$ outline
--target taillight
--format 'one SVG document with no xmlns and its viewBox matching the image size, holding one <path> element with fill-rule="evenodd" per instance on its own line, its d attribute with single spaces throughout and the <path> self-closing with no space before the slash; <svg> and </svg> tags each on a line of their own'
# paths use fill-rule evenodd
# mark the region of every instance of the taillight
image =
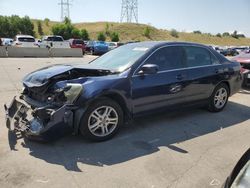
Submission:
<svg viewBox="0 0 250 188">
<path fill-rule="evenodd" d="M 17 41 L 16 45 L 19 46 L 17 45 L 22 45 L 22 43 L 18 43 Z"/>
</svg>

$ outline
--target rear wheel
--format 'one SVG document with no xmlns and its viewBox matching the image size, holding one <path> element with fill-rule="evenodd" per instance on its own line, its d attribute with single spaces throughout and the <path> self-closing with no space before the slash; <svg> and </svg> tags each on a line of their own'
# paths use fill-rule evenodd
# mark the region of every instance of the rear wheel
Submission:
<svg viewBox="0 0 250 188">
<path fill-rule="evenodd" d="M 120 127 L 123 123 L 123 113 L 121 107 L 116 102 L 112 100 L 107 98 L 103 98 L 98 100 L 91 105 L 87 110 L 81 121 L 80 126 L 80 131 L 83 136 L 91 140 L 96 141 L 102 141 L 107 140 L 113 137 L 118 131 Z"/>
<path fill-rule="evenodd" d="M 228 101 L 229 93 L 229 89 L 227 85 L 223 83 L 219 85 L 215 88 L 215 89 L 212 95 L 211 95 L 208 107 L 208 110 L 212 112 L 219 112 L 223 110 L 226 105 Z"/>
</svg>

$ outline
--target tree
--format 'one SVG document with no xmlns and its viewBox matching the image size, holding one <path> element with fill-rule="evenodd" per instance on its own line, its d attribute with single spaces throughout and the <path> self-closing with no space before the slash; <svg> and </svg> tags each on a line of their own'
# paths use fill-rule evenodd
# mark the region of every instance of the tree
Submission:
<svg viewBox="0 0 250 188">
<path fill-rule="evenodd" d="M 202 34 L 202 32 L 198 30 L 192 32 L 195 34 Z"/>
<path fill-rule="evenodd" d="M 119 39 L 119 34 L 116 32 L 112 32 L 110 36 L 112 42 L 117 42 L 121 39 Z"/>
<path fill-rule="evenodd" d="M 73 36 L 73 31 L 75 28 L 74 27 L 71 23 L 69 19 L 67 18 L 66 17 L 64 23 L 54 25 L 52 28 L 52 33 L 55 35 L 59 35 L 63 37 L 63 38 L 67 40 L 68 39 L 72 38 Z M 76 31 L 74 31 L 75 32 L 74 34 L 78 34 L 78 32 Z"/>
<path fill-rule="evenodd" d="M 40 20 L 38 20 L 37 23 L 38 30 L 38 34 L 41 36 L 44 34 L 43 31 L 42 25 Z"/>
<path fill-rule="evenodd" d="M 79 29 L 75 28 L 73 28 L 72 33 L 71 37 L 72 36 L 74 38 L 81 38 L 81 34 Z"/>
<path fill-rule="evenodd" d="M 109 23 L 106 23 L 105 28 L 105 33 L 108 37 L 110 34 L 109 27 L 110 29 Z"/>
<path fill-rule="evenodd" d="M 170 31 L 170 35 L 176 38 L 180 37 L 179 36 L 177 30 L 173 29 Z"/>
<path fill-rule="evenodd" d="M 105 41 L 106 39 L 106 37 L 103 32 L 100 32 L 97 37 L 98 40 L 101 41 Z"/>
<path fill-rule="evenodd" d="M 245 38 L 247 37 L 243 34 L 238 34 L 238 38 Z"/>
<path fill-rule="evenodd" d="M 230 36 L 229 32 L 225 32 L 221 35 L 224 37 L 229 37 Z"/>
<path fill-rule="evenodd" d="M 89 34 L 87 30 L 86 29 L 82 29 L 80 32 L 80 35 L 83 40 L 89 40 Z"/>
<path fill-rule="evenodd" d="M 217 33 L 216 36 L 221 38 L 223 36 L 219 33 Z"/>
<path fill-rule="evenodd" d="M 49 26 L 50 19 L 46 18 L 44 20 L 46 26 Z"/>
<path fill-rule="evenodd" d="M 34 26 L 29 17 L 27 16 L 20 18 L 20 17 L 16 15 L 11 15 L 13 16 L 0 16 L 0 36 L 3 37 L 9 37 L 13 38 L 15 35 L 20 34 L 25 34 L 34 36 Z"/>
<path fill-rule="evenodd" d="M 71 25 L 71 20 L 67 17 L 64 18 L 64 23 L 67 24 Z"/>
<path fill-rule="evenodd" d="M 232 37 L 238 39 L 238 34 L 236 30 L 231 34 Z"/>
<path fill-rule="evenodd" d="M 144 30 L 143 35 L 148 38 L 150 38 L 150 35 L 151 31 L 149 27 L 147 26 Z"/>
</svg>

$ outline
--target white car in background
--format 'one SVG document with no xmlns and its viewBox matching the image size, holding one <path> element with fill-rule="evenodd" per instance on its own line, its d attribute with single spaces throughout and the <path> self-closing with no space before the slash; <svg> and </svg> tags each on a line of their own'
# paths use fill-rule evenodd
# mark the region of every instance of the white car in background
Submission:
<svg viewBox="0 0 250 188">
<path fill-rule="evenodd" d="M 52 35 L 48 35 L 50 36 L 43 36 L 41 40 L 41 43 L 38 45 L 42 48 L 70 48 L 70 46 L 69 41 L 65 41 L 62 36 Z"/>
<path fill-rule="evenodd" d="M 35 38 L 33 36 L 29 35 L 16 35 L 12 44 L 12 46 L 21 47 L 36 47 L 35 42 Z"/>
<path fill-rule="evenodd" d="M 1 38 L 2 42 L 2 45 L 5 46 L 11 46 L 13 43 L 13 39 L 11 38 Z"/>
<path fill-rule="evenodd" d="M 109 51 L 114 49 L 118 47 L 118 43 L 116 42 L 106 42 L 108 45 Z"/>
</svg>

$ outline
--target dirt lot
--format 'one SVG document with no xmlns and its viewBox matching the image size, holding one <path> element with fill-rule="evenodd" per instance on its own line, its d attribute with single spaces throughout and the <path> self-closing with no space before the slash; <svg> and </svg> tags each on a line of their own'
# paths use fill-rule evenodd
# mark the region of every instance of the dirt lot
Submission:
<svg viewBox="0 0 250 188">
<path fill-rule="evenodd" d="M 21 79 L 25 74 L 41 67 L 61 63 L 86 63 L 94 57 L 87 56 L 83 58 L 28 59 L 0 59 L 0 107 L 0 120 L 1 124 L 0 131 L 0 187 L 6 188 L 11 187 L 51 187 L 55 188 L 70 187 L 80 187 L 109 188 L 113 187 L 146 188 L 169 187 L 188 188 L 221 187 L 226 178 L 239 158 L 249 148 L 250 128 L 250 91 L 242 91 L 230 98 L 228 105 L 222 113 L 210 113 L 205 110 L 200 109 L 188 110 L 183 112 L 165 113 L 135 120 L 132 124 L 124 126 L 119 134 L 112 140 L 101 143 L 90 143 L 78 136 L 67 136 L 53 143 L 43 144 L 27 141 L 10 134 L 5 126 L 3 104 L 10 101 L 22 88 Z"/>
</svg>

